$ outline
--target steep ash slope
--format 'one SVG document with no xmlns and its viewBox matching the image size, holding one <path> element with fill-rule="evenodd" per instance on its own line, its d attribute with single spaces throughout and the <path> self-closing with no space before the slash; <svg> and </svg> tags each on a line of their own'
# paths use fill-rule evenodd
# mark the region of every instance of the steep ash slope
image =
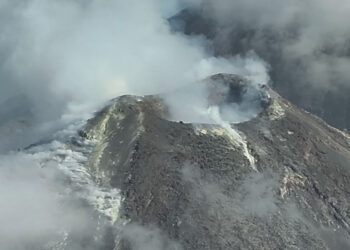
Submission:
<svg viewBox="0 0 350 250">
<path fill-rule="evenodd" d="M 114 223 L 120 228 L 116 249 L 182 249 L 345 249 L 350 247 L 349 209 L 350 171 L 350 136 L 329 126 L 317 117 L 298 109 L 267 87 L 261 87 L 261 111 L 257 117 L 246 122 L 228 126 L 224 124 L 194 124 L 168 120 L 169 110 L 160 97 L 156 96 L 137 97 L 133 96 L 124 96 L 114 100 L 111 104 L 96 115 L 79 134 L 83 137 L 96 139 L 97 143 L 86 165 L 98 183 L 120 189 L 122 197 L 121 210 Z M 239 86 L 243 80 L 236 76 L 218 75 L 212 78 L 218 84 L 223 81 L 230 86 Z M 231 100 L 226 98 L 214 98 L 219 106 L 221 100 Z M 229 92 L 221 96 L 234 94 Z"/>
</svg>

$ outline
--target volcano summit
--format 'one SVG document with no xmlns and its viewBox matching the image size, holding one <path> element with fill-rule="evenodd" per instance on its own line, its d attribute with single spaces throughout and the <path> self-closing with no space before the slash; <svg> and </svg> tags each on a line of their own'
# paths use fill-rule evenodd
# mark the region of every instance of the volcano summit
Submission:
<svg viewBox="0 0 350 250">
<path fill-rule="evenodd" d="M 220 117 L 220 122 L 204 123 L 190 123 L 169 119 L 171 110 L 161 96 L 123 96 L 113 100 L 111 104 L 96 114 L 79 133 L 85 140 L 96 140 L 95 145 L 85 165 L 95 182 L 104 188 L 114 188 L 120 190 L 121 202 L 112 224 L 117 228 L 115 249 L 345 249 L 349 247 L 349 188 L 350 136 L 329 126 L 320 119 L 296 107 L 282 98 L 267 86 L 259 87 L 255 91 L 250 97 L 259 108 L 259 112 L 250 120 L 233 124 Z M 208 104 L 217 106 L 235 103 L 239 105 L 250 90 L 249 83 L 235 75 L 217 75 L 210 78 L 208 87 L 219 90 L 211 93 Z"/>
</svg>

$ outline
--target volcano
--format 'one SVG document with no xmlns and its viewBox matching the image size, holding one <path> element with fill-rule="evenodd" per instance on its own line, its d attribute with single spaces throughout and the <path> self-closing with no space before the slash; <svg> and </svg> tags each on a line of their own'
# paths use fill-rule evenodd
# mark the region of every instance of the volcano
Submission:
<svg viewBox="0 0 350 250">
<path fill-rule="evenodd" d="M 121 96 L 95 115 L 79 133 L 81 139 L 97 141 L 84 166 L 99 186 L 120 190 L 121 202 L 112 224 L 116 229 L 115 249 L 170 249 L 349 249 L 349 191 L 350 136 L 326 124 L 323 120 L 300 109 L 282 98 L 268 86 L 262 86 L 256 91 L 253 100 L 260 108 L 258 114 L 250 120 L 234 124 L 230 123 L 229 128 L 213 123 L 192 123 L 170 120 L 168 107 L 160 96 Z M 209 103 L 222 104 L 228 102 L 239 103 L 247 90 L 248 82 L 238 76 L 220 74 L 210 78 L 210 87 L 221 91 L 211 92 Z M 221 92 L 223 84 L 227 91 Z"/>
<path fill-rule="evenodd" d="M 51 218 L 56 225 L 48 225 L 54 232 L 23 244 L 29 249 L 48 249 L 52 250 L 85 249 L 113 250 L 136 249 L 172 250 L 177 249 L 344 249 L 350 248 L 349 235 L 350 145 L 350 135 L 326 124 L 323 120 L 295 106 L 281 97 L 268 86 L 254 84 L 246 78 L 237 75 L 217 74 L 191 86 L 160 95 L 138 96 L 121 96 L 110 101 L 108 105 L 93 115 L 91 119 L 72 124 L 42 141 L 30 145 L 15 154 L 25 159 L 27 170 L 21 168 L 16 176 L 20 173 L 28 178 L 39 173 L 38 185 L 43 189 L 52 189 L 46 182 L 57 185 L 55 192 L 41 195 L 57 197 L 62 211 L 53 211 L 61 216 L 58 222 Z M 199 90 L 201 101 L 191 102 L 186 93 Z M 36 204 L 27 203 L 27 210 L 36 209 Z M 38 162 L 38 168 L 30 167 L 31 161 Z M 60 176 L 60 184 L 51 176 Z M 17 171 L 14 165 L 8 176 Z M 236 115 L 249 112 L 249 116 Z M 54 198 L 49 198 L 49 202 L 56 202 Z M 29 175 L 24 175 L 28 171 L 34 172 Z M 193 115 L 182 116 L 186 112 Z M 16 197 L 22 201 L 26 197 Z"/>
</svg>

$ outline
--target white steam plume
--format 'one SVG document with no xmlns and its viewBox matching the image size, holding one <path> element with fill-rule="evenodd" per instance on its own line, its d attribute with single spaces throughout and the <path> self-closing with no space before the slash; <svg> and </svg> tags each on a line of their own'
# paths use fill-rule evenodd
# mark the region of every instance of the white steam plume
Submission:
<svg viewBox="0 0 350 250">
<path fill-rule="evenodd" d="M 197 5 L 196 9 L 201 17 L 208 21 L 212 26 L 200 21 L 198 15 L 188 26 L 186 32 L 191 33 L 206 33 L 214 42 L 217 55 L 226 55 L 244 53 L 252 49 L 272 66 L 271 77 L 277 91 L 296 104 L 323 117 L 326 121 L 339 128 L 350 128 L 348 95 L 350 94 L 350 75 L 349 71 L 350 63 L 350 30 L 347 19 L 350 15 L 350 1 L 346 0 L 329 1 L 325 0 L 287 0 L 283 1 L 275 0 L 201 0 L 201 4 Z"/>
<path fill-rule="evenodd" d="M 170 91 L 181 86 L 200 80 L 213 73 L 242 71 L 242 66 L 233 58 L 216 58 L 212 55 L 209 42 L 201 37 L 189 37 L 179 33 L 172 32 L 166 19 L 170 15 L 188 6 L 196 6 L 200 1 L 172 1 L 165 3 L 159 0 L 132 1 L 110 0 L 62 0 L 18 0 L 14 1 L 0 0 L 0 13 L 1 19 L 0 34 L 0 103 L 11 97 L 22 94 L 29 99 L 30 107 L 35 119 L 31 122 L 37 131 L 32 134 L 39 134 L 51 127 L 39 128 L 37 122 L 57 121 L 64 114 L 91 112 L 96 105 L 121 94 L 151 94 Z M 27 145 L 29 140 L 23 140 L 26 136 L 20 133 L 21 142 Z M 2 133 L 0 127 L 0 135 L 5 137 L 6 132 Z M 263 65 L 257 66 L 265 70 Z"/>
<path fill-rule="evenodd" d="M 202 78 L 211 73 L 232 68 L 230 60 L 212 59 L 211 53 L 205 48 L 209 47 L 203 39 L 185 37 L 180 34 L 172 33 L 161 11 L 164 4 L 157 0 L 135 1 L 113 1 L 109 0 L 75 1 L 70 0 L 58 1 L 31 0 L 27 1 L 2 1 L 0 13 L 5 13 L 2 20 L 0 49 L 4 54 L 0 70 L 6 73 L 1 79 L 2 87 L 2 96 L 8 97 L 13 92 L 23 92 L 33 99 L 40 110 L 45 112 L 45 108 L 41 107 L 43 103 L 51 103 L 55 106 L 61 101 L 62 107 L 57 107 L 57 112 L 73 103 L 90 103 L 102 101 L 124 93 L 141 94 L 163 92 L 176 87 L 180 84 L 185 84 Z"/>
</svg>

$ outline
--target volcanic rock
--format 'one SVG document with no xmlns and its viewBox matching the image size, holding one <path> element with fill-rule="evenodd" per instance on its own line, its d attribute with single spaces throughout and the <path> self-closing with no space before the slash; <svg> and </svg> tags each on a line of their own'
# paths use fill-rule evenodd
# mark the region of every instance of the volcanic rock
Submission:
<svg viewBox="0 0 350 250">
<path fill-rule="evenodd" d="M 118 230 L 115 249 L 305 249 L 350 249 L 350 212 L 349 208 L 350 200 L 350 136 L 326 124 L 323 120 L 300 109 L 282 98 L 268 86 L 255 86 L 258 90 L 253 99 L 262 108 L 251 120 L 227 126 L 216 123 L 191 123 L 172 120 L 169 109 L 161 96 L 123 96 L 114 100 L 93 118 L 79 134 L 86 138 L 95 140 L 96 144 L 86 166 L 98 184 L 120 189 L 122 197 L 121 208 L 115 223 Z M 220 91 L 212 91 L 207 103 L 218 105 L 228 102 L 240 103 L 242 97 L 250 87 L 247 81 L 236 76 L 220 74 L 212 77 L 209 86 Z M 228 91 L 221 92 L 220 85 Z"/>
</svg>

